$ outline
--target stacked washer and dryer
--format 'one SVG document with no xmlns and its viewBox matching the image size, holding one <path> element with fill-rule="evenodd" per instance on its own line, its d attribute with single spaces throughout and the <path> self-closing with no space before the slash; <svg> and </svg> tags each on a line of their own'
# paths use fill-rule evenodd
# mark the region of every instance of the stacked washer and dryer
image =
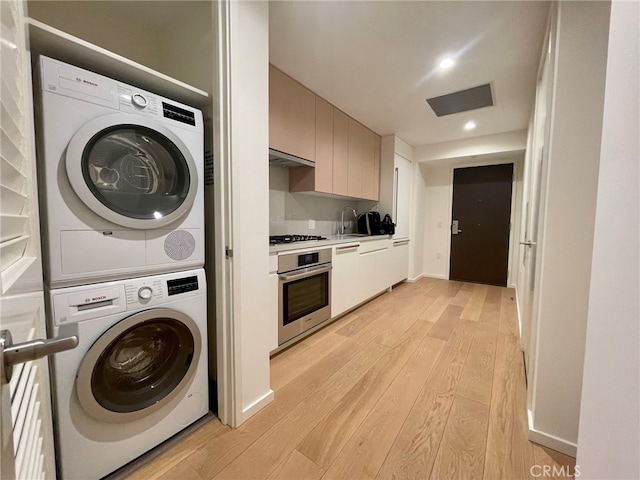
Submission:
<svg viewBox="0 0 640 480">
<path fill-rule="evenodd" d="M 45 264 L 45 283 L 48 293 L 48 327 L 53 337 L 72 331 L 79 336 L 79 346 L 52 359 L 52 387 L 58 470 L 62 479 L 100 478 L 111 473 L 188 426 L 208 412 L 206 280 L 204 270 L 203 118 L 199 110 L 134 87 L 43 56 L 38 63 L 37 113 L 38 167 Z"/>
</svg>

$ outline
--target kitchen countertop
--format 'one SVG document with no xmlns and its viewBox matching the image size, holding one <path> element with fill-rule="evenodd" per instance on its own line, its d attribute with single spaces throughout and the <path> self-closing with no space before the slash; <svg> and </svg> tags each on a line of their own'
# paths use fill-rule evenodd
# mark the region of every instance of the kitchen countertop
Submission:
<svg viewBox="0 0 640 480">
<path fill-rule="evenodd" d="M 357 244 L 368 241 L 386 239 L 392 239 L 391 235 L 356 236 L 350 236 L 337 235 L 325 235 L 328 240 L 316 240 L 301 242 L 296 242 L 274 245 L 270 245 L 269 250 L 270 254 L 276 254 L 281 252 L 299 250 L 303 251 L 313 249 L 320 249 L 329 248 L 334 245 L 341 244 Z"/>
</svg>

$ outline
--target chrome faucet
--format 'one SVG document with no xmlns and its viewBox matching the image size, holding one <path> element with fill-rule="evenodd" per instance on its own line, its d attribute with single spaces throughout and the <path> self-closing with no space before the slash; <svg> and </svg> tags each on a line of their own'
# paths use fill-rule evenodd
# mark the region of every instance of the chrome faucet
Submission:
<svg viewBox="0 0 640 480">
<path fill-rule="evenodd" d="M 341 223 L 340 234 L 344 235 L 345 233 L 344 214 L 345 210 L 350 209 L 353 213 L 355 218 L 357 218 L 357 214 L 356 209 L 350 206 L 346 206 L 342 209 L 341 214 Z"/>
</svg>

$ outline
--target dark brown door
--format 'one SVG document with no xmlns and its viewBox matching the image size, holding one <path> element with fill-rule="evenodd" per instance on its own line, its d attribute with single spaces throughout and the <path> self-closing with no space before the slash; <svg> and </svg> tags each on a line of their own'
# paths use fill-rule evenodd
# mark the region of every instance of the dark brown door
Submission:
<svg viewBox="0 0 640 480">
<path fill-rule="evenodd" d="M 450 267 L 450 279 L 503 286 L 507 285 L 511 204 L 513 169 L 513 164 L 497 165 L 454 169 Z"/>
</svg>

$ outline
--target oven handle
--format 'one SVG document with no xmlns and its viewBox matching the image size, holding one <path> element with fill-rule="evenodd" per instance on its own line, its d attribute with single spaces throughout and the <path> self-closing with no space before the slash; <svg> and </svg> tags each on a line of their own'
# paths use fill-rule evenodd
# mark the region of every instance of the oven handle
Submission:
<svg viewBox="0 0 640 480">
<path fill-rule="evenodd" d="M 288 274 L 283 274 L 279 275 L 280 280 L 287 282 L 327 272 L 333 269 L 331 265 L 322 265 L 320 266 L 308 267 L 298 273 Z"/>
</svg>

